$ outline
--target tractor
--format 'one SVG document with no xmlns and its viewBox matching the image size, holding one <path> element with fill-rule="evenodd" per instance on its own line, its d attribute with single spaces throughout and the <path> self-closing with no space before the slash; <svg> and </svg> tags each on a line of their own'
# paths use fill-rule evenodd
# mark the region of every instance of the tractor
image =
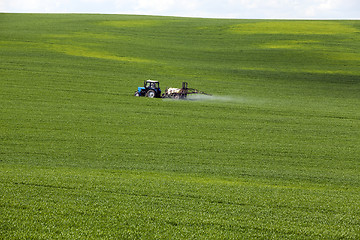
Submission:
<svg viewBox="0 0 360 240">
<path fill-rule="evenodd" d="M 161 98 L 161 90 L 159 86 L 159 81 L 147 80 L 145 81 L 144 82 L 144 86 L 142 87 L 138 87 L 138 89 L 135 93 L 134 96 L 143 96 L 151 98 Z"/>
</svg>

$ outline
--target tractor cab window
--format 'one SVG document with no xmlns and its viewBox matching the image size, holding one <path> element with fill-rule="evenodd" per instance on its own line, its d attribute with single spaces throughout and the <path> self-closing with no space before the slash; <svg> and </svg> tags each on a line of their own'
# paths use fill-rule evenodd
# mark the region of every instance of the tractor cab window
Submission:
<svg viewBox="0 0 360 240">
<path fill-rule="evenodd" d="M 146 84 L 146 88 L 155 88 L 155 89 L 159 88 L 159 83 L 157 82 L 147 82 Z"/>
</svg>

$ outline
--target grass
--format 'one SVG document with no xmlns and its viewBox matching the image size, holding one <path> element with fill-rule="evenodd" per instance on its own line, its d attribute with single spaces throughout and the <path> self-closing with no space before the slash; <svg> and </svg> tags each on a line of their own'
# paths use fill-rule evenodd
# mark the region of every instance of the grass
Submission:
<svg viewBox="0 0 360 240">
<path fill-rule="evenodd" d="M 51 239 L 56 238 L 79 239 L 247 239 L 359 239 L 360 203 L 359 155 L 360 135 L 359 91 L 360 21 L 289 21 L 201 19 L 147 16 L 63 14 L 0 14 L 1 27 L 0 108 L 0 237 L 6 239 Z M 181 86 L 181 81 L 188 81 L 190 86 L 212 94 L 214 98 L 197 101 L 173 101 L 132 97 L 133 92 L 148 78 L 159 80 L 162 88 Z"/>
</svg>

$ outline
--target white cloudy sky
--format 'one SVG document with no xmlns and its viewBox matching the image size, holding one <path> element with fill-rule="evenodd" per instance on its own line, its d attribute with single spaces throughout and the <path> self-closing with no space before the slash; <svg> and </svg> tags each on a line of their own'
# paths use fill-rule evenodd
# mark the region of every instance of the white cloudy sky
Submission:
<svg viewBox="0 0 360 240">
<path fill-rule="evenodd" d="M 292 19 L 296 18 L 305 19 L 360 19 L 360 0 L 0 0 L 0 12 L 39 13 L 93 13 L 126 14 L 161 15 L 170 16 L 201 17 L 226 18 L 265 18 Z"/>
</svg>

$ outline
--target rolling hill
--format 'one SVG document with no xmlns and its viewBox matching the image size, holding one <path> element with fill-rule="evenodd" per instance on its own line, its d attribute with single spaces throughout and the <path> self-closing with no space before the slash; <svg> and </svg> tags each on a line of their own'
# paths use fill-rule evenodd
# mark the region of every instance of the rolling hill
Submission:
<svg viewBox="0 0 360 240">
<path fill-rule="evenodd" d="M 0 15 L 0 193 L 0 237 L 6 239 L 234 239 L 358 239 L 360 235 L 360 177 L 360 21 L 235 20 L 119 15 L 59 14 L 4 14 Z M 195 101 L 180 101 L 134 97 L 133 92 L 147 79 L 159 80 L 162 87 L 180 87 L 184 80 L 191 86 L 209 93 L 213 96 Z"/>
</svg>

